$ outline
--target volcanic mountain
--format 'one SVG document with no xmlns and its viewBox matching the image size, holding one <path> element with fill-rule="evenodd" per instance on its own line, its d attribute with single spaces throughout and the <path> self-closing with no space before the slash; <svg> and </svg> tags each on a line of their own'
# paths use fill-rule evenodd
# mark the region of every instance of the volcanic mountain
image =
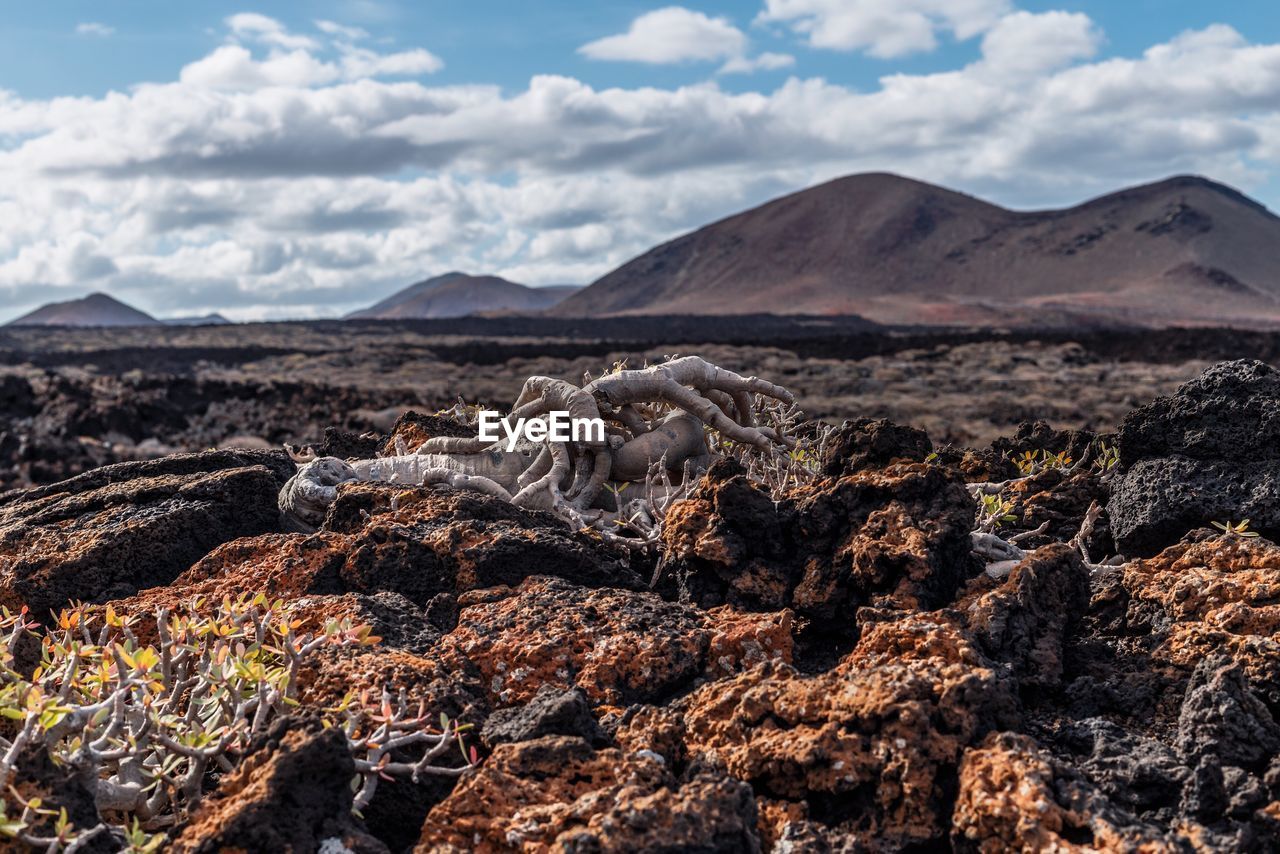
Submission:
<svg viewBox="0 0 1280 854">
<path fill-rule="evenodd" d="M 231 321 L 219 313 L 211 313 L 206 315 L 196 316 L 163 318 L 162 322 L 167 325 L 172 326 L 199 326 L 222 325 L 231 325 Z"/>
<path fill-rule="evenodd" d="M 1032 325 L 1095 322 L 1176 325 L 1225 324 L 1280 326 L 1280 218 L 1236 190 L 1200 177 L 1182 176 L 1117 192 L 1068 209 L 1028 212 L 1009 210 L 957 192 L 890 174 L 861 174 L 840 179 L 766 203 L 667 242 L 626 263 L 551 310 L 557 316 L 649 314 L 857 314 L 884 323 Z"/>
<path fill-rule="evenodd" d="M 104 293 L 94 293 L 79 299 L 50 303 L 12 321 L 7 325 L 16 326 L 62 326 L 85 327 L 138 326 L 162 325 L 161 321 Z"/>
<path fill-rule="evenodd" d="M 348 315 L 346 319 L 413 319 L 458 317 L 481 313 L 536 312 L 554 306 L 567 296 L 579 290 L 578 286 L 555 286 L 534 288 L 511 282 L 496 276 L 474 276 L 459 272 L 450 272 L 412 285 L 368 308 Z"/>
</svg>

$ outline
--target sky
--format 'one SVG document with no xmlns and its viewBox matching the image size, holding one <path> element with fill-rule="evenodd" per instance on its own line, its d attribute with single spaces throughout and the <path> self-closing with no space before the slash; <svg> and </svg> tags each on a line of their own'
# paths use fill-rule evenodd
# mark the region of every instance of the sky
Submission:
<svg viewBox="0 0 1280 854">
<path fill-rule="evenodd" d="M 500 275 L 525 284 L 585 284 L 658 243 L 771 198 L 856 171 L 892 171 L 1023 209 L 1068 206 L 1131 184 L 1192 172 L 1228 183 L 1280 211 L 1280 20 L 1272 0 L 1059 0 L 718 0 L 685 4 L 552 0 L 320 0 L 294 3 L 0 2 L 0 323 L 46 302 L 103 291 L 161 317 L 219 312 L 238 320 L 336 316 L 369 304 L 410 283 L 451 270 Z"/>
</svg>

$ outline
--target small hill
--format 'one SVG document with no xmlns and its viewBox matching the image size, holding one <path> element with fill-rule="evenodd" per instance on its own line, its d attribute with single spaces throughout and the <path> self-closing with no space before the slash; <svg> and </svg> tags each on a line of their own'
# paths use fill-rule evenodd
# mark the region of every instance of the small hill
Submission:
<svg viewBox="0 0 1280 854">
<path fill-rule="evenodd" d="M 1066 210 L 1019 212 L 959 193 L 891 174 L 853 175 L 798 192 L 691 232 L 640 255 L 554 307 L 550 314 L 569 317 L 639 314 L 857 314 L 882 323 L 1029 325 L 1106 321 L 1155 325 L 1217 324 L 1280 325 L 1280 218 L 1236 190 L 1200 177 L 1182 176 L 1118 192 Z"/>
<path fill-rule="evenodd" d="M 9 326 L 58 326 L 81 327 L 148 326 L 161 325 L 161 321 L 104 293 L 94 293 L 79 299 L 50 303 L 10 322 Z"/>
<path fill-rule="evenodd" d="M 166 325 L 175 326 L 229 325 L 233 322 L 218 313 L 212 313 L 206 315 L 190 317 L 162 318 L 162 322 Z"/>
<path fill-rule="evenodd" d="M 451 272 L 412 285 L 368 308 L 348 315 L 346 319 L 416 319 L 457 317 L 485 313 L 538 312 L 553 306 L 581 288 L 574 286 L 555 286 L 536 288 L 515 283 L 496 276 L 474 276 L 459 272 Z"/>
</svg>

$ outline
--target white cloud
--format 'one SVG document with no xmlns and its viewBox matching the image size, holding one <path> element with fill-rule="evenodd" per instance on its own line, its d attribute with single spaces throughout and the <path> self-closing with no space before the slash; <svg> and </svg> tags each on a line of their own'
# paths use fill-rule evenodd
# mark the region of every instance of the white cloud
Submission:
<svg viewBox="0 0 1280 854">
<path fill-rule="evenodd" d="M 377 74 L 419 74 L 429 64 L 413 52 L 353 54 L 319 36 L 314 51 L 244 38 L 188 65 L 174 82 L 148 83 L 100 97 L 28 99 L 0 91 L 0 301 L 8 315 L 61 294 L 80 295 L 90 282 L 156 313 L 220 311 L 242 318 L 331 315 L 367 302 L 428 274 L 456 268 L 497 273 L 532 284 L 588 281 L 659 241 L 781 193 L 852 171 L 891 170 L 1025 206 L 1069 203 L 1129 183 L 1189 170 L 1255 188 L 1280 168 L 1280 44 L 1251 44 L 1228 26 L 1190 32 L 1133 57 L 1091 60 L 1099 35 L 1081 16 L 1011 14 L 988 27 L 976 62 L 943 73 L 890 75 L 863 90 L 796 77 L 769 91 L 729 92 L 712 83 L 676 88 L 599 89 L 567 77 L 542 75 L 513 92 L 494 86 L 431 86 L 424 79 L 384 80 Z"/>
<path fill-rule="evenodd" d="M 719 74 L 750 73 L 760 70 L 775 70 L 795 66 L 795 57 L 788 54 L 769 52 L 765 52 L 753 57 L 739 56 L 729 59 L 719 70 Z"/>
<path fill-rule="evenodd" d="M 233 36 L 288 50 L 316 50 L 319 46 L 315 40 L 307 36 L 289 32 L 281 22 L 267 16 L 255 13 L 238 13 L 226 19 L 227 26 Z"/>
<path fill-rule="evenodd" d="M 712 61 L 741 56 L 746 51 L 747 37 L 727 19 L 722 17 L 714 18 L 682 7 L 672 6 L 646 13 L 634 19 L 626 33 L 607 37 L 583 45 L 578 51 L 591 59 L 666 64 L 694 61 Z"/>
<path fill-rule="evenodd" d="M 1103 40 L 1102 33 L 1085 14 L 1054 11 L 1038 14 L 1020 11 L 1003 17 L 983 38 L 982 49 L 985 65 L 1001 73 L 1030 74 L 1060 68 L 1077 60 L 1090 58 L 1096 53 Z"/>
<path fill-rule="evenodd" d="M 76 34 L 103 37 L 107 37 L 115 34 L 115 28 L 111 26 L 98 22 L 83 22 L 76 25 Z"/>
<path fill-rule="evenodd" d="M 379 54 L 374 51 L 343 45 L 339 47 L 341 54 L 341 62 L 344 78 L 351 80 L 373 77 L 400 76 L 415 76 L 437 72 L 444 67 L 443 61 L 425 49 L 416 49 L 388 54 Z"/>
<path fill-rule="evenodd" d="M 748 57 L 749 38 L 726 18 L 715 18 L 682 7 L 672 6 L 646 13 L 633 20 L 627 32 L 593 41 L 579 48 L 580 53 L 592 59 L 660 64 L 675 64 L 693 62 L 723 61 L 719 74 L 750 73 L 760 70 L 776 70 L 794 65 L 794 57 L 786 54 L 768 52 Z"/>
<path fill-rule="evenodd" d="M 766 0 L 766 9 L 757 17 L 759 22 L 781 22 L 807 37 L 811 46 L 839 50 L 864 50 L 876 57 L 889 58 L 935 49 L 939 32 L 947 32 L 961 40 L 971 38 L 991 28 L 1006 13 L 1012 10 L 1011 0 Z"/>
<path fill-rule="evenodd" d="M 209 55 L 181 69 L 179 79 L 181 83 L 200 88 L 240 91 L 272 86 L 308 87 L 335 81 L 341 75 L 336 67 L 318 59 L 305 50 L 296 50 L 285 53 L 277 53 L 263 60 L 255 59 L 249 50 L 239 45 L 225 45 L 216 49 Z"/>
<path fill-rule="evenodd" d="M 311 87 L 337 82 L 383 77 L 412 77 L 437 72 L 445 65 L 440 58 L 422 48 L 392 53 L 382 53 L 354 45 L 351 41 L 368 36 L 364 30 L 341 26 L 328 21 L 315 22 L 319 30 L 337 39 L 327 46 L 310 37 L 293 33 L 277 20 L 255 13 L 242 13 L 229 17 L 226 22 L 231 34 L 249 42 L 269 46 L 266 58 L 257 58 L 249 48 L 240 43 L 225 44 L 201 59 L 186 66 L 180 72 L 180 82 L 203 89 L 245 91 L 267 87 Z M 323 59 L 321 54 L 327 50 L 337 55 L 333 60 Z"/>
<path fill-rule="evenodd" d="M 314 22 L 317 29 L 331 36 L 338 37 L 351 41 L 361 40 L 369 37 L 369 33 L 362 28 L 342 25 L 329 20 L 318 20 Z"/>
</svg>

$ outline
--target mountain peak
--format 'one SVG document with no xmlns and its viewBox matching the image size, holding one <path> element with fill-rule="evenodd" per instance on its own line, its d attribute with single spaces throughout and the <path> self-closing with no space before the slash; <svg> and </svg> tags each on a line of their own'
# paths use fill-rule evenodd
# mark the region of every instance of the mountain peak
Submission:
<svg viewBox="0 0 1280 854">
<path fill-rule="evenodd" d="M 103 292 L 94 292 L 78 299 L 49 303 L 10 322 L 10 326 L 61 326 L 84 327 L 136 326 L 160 325 L 161 321 Z"/>
<path fill-rule="evenodd" d="M 413 284 L 367 309 L 347 315 L 348 319 L 413 319 L 457 317 L 483 313 L 540 312 L 558 303 L 577 288 L 533 288 L 492 275 L 474 275 L 457 271 L 451 271 Z"/>
</svg>

